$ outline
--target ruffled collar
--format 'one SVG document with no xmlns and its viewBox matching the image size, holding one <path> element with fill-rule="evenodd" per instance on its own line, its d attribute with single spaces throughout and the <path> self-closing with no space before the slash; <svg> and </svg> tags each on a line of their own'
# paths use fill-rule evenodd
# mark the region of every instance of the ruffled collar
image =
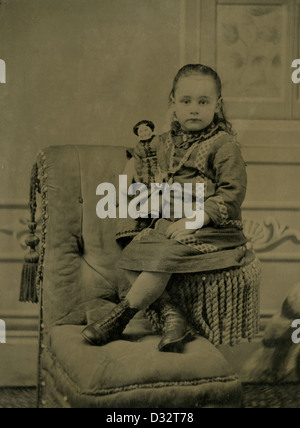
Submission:
<svg viewBox="0 0 300 428">
<path fill-rule="evenodd" d="M 156 135 L 152 135 L 150 139 L 144 140 L 140 140 L 140 142 L 144 144 L 149 143 L 151 143 L 155 136 Z"/>
<path fill-rule="evenodd" d="M 178 121 L 174 121 L 171 125 L 171 134 L 175 147 L 178 148 L 188 149 L 191 145 L 197 142 L 201 142 L 213 137 L 215 135 L 221 130 L 220 124 L 213 122 L 206 128 L 198 132 L 188 132 L 183 129 Z"/>
</svg>

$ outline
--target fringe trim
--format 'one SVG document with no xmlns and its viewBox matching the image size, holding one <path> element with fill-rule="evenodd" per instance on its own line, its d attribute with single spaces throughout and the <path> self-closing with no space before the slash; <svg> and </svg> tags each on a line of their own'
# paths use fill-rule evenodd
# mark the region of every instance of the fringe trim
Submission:
<svg viewBox="0 0 300 428">
<path fill-rule="evenodd" d="M 37 202 L 36 201 L 36 193 L 38 185 L 38 168 L 36 162 L 32 169 L 30 181 L 30 198 L 29 202 L 30 212 L 30 221 L 28 222 L 28 226 L 30 234 L 25 240 L 27 246 L 29 250 L 25 255 L 21 278 L 19 301 L 22 302 L 27 302 L 38 303 L 38 295 L 36 285 L 36 279 L 37 267 L 39 260 L 39 255 L 35 248 L 40 244 L 40 240 L 36 233 L 37 226 L 36 219 Z"/>
<path fill-rule="evenodd" d="M 40 190 L 42 205 L 42 233 L 40 253 L 39 263 L 37 272 L 36 281 L 38 291 L 40 292 L 43 281 L 44 275 L 44 264 L 46 248 L 47 224 L 49 216 L 48 211 L 48 194 L 47 179 L 48 177 L 46 171 L 47 167 L 46 160 L 46 156 L 43 151 L 40 151 L 38 155 L 38 177 L 40 185 Z"/>
<path fill-rule="evenodd" d="M 168 288 L 168 292 L 173 302 L 181 308 L 190 324 L 198 334 L 207 338 L 213 345 L 217 346 L 222 344 L 234 346 L 240 343 L 243 338 L 251 342 L 259 331 L 260 317 L 260 300 L 259 291 L 261 272 L 261 266 L 257 257 L 252 263 L 244 267 L 206 273 L 173 275 Z M 162 333 L 164 328 L 162 316 L 156 308 L 152 307 L 145 311 L 156 332 Z"/>
<path fill-rule="evenodd" d="M 44 263 L 46 247 L 47 223 L 49 217 L 48 212 L 47 189 L 46 156 L 41 150 L 38 155 L 38 161 L 34 165 L 31 176 L 30 195 L 30 204 L 31 221 L 29 224 L 30 236 L 26 239 L 26 243 L 31 250 L 25 255 L 25 261 L 22 272 L 20 291 L 20 296 L 19 300 L 22 302 L 29 302 L 38 303 L 41 289 L 41 285 L 43 281 L 44 267 Z M 37 192 L 41 193 L 42 201 L 42 234 L 41 241 L 36 235 L 36 212 L 37 208 L 36 197 Z M 39 252 L 35 251 L 40 242 Z"/>
</svg>

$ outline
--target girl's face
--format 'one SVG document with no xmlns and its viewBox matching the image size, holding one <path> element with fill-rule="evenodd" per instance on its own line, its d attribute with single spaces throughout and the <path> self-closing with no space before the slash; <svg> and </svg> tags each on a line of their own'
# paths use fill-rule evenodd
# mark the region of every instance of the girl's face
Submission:
<svg viewBox="0 0 300 428">
<path fill-rule="evenodd" d="M 173 102 L 177 119 L 183 128 L 187 131 L 192 132 L 201 131 L 211 124 L 215 115 L 219 111 L 220 103 L 215 82 L 210 76 L 197 76 L 183 77 L 178 81 Z"/>
<path fill-rule="evenodd" d="M 142 124 L 138 129 L 138 136 L 140 139 L 141 140 L 147 140 L 151 138 L 153 134 L 153 132 L 150 127 L 145 124 Z"/>
</svg>

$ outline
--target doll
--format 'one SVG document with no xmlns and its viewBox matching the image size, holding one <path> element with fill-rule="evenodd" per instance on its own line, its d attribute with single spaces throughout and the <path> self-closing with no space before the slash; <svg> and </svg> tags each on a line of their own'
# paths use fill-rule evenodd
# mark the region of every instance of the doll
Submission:
<svg viewBox="0 0 300 428">
<path fill-rule="evenodd" d="M 133 129 L 134 134 L 138 137 L 138 142 L 136 145 L 134 152 L 134 161 L 136 174 L 134 178 L 136 182 L 139 182 L 145 184 L 150 188 L 151 184 L 155 182 L 155 178 L 157 170 L 157 154 L 156 152 L 157 140 L 155 137 L 155 126 L 152 121 L 144 120 L 136 124 Z"/>
</svg>

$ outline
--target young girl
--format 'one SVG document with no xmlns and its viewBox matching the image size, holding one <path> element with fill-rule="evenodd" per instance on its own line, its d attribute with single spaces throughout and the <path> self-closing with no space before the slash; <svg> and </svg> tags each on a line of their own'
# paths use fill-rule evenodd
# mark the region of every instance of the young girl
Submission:
<svg viewBox="0 0 300 428">
<path fill-rule="evenodd" d="M 174 115 L 174 121 L 169 132 L 160 136 L 157 148 L 157 159 L 159 167 L 168 182 L 180 183 L 183 189 L 185 183 L 201 183 L 205 184 L 204 224 L 201 229 L 186 229 L 186 219 L 175 220 L 171 213 L 170 219 L 158 219 L 139 233 L 123 251 L 120 265 L 125 271 L 132 286 L 125 300 L 113 310 L 109 316 L 87 327 L 83 332 L 83 336 L 92 344 L 101 345 L 120 338 L 126 326 L 138 311 L 146 309 L 152 304 L 159 305 L 165 324 L 164 333 L 158 349 L 165 352 L 181 352 L 186 342 L 193 339 L 193 333 L 179 309 L 174 306 L 167 293 L 166 289 L 172 274 L 204 272 L 246 265 L 247 256 L 246 239 L 243 232 L 241 213 L 241 206 L 245 198 L 247 179 L 244 161 L 231 126 L 224 116 L 221 81 L 217 73 L 207 66 L 196 64 L 183 67 L 175 77 L 170 97 L 170 101 Z"/>
</svg>

